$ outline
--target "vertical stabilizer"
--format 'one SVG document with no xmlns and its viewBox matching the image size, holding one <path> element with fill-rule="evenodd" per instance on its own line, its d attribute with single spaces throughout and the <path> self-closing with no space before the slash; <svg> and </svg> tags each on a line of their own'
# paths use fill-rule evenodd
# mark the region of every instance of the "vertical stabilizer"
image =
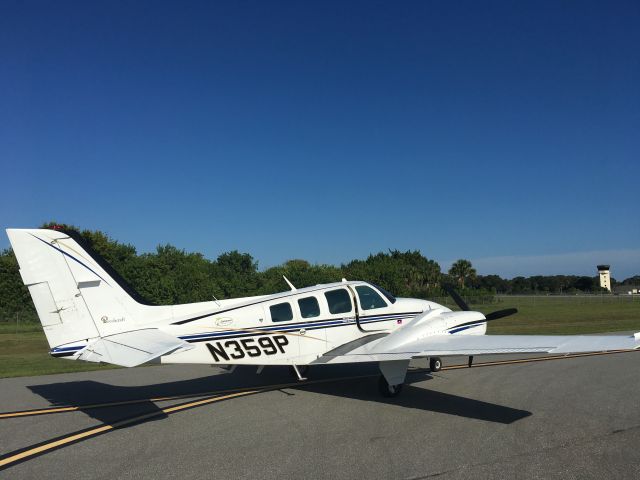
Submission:
<svg viewBox="0 0 640 480">
<path fill-rule="evenodd" d="M 90 339 L 135 329 L 138 324 L 136 320 L 142 318 L 142 309 L 147 308 L 135 301 L 117 280 L 69 234 L 61 231 L 42 229 L 7 229 L 7 233 L 19 264 L 22 280 L 29 290 L 48 341 L 51 348 L 76 342 L 85 342 Z"/>
</svg>

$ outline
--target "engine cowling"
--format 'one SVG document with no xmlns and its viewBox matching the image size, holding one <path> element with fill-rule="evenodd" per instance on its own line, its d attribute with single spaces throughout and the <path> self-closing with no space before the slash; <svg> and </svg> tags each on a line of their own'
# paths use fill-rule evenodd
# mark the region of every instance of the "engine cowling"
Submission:
<svg viewBox="0 0 640 480">
<path fill-rule="evenodd" d="M 480 335 L 486 333 L 486 320 L 484 315 L 479 312 L 467 311 L 462 312 L 458 311 L 454 312 L 447 309 L 433 309 L 418 316 L 411 321 L 380 341 L 375 348 L 381 351 L 391 351 L 413 341 L 434 335 L 461 334 L 471 334 Z"/>
</svg>

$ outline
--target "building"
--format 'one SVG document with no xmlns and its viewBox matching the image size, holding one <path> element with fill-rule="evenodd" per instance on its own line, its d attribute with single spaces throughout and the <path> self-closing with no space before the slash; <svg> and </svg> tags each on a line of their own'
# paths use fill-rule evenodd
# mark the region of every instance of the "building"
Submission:
<svg viewBox="0 0 640 480">
<path fill-rule="evenodd" d="M 640 295 L 640 286 L 636 285 L 617 285 L 614 289 L 614 293 L 617 295 Z"/>
<path fill-rule="evenodd" d="M 611 291 L 610 269 L 610 265 L 598 265 L 597 267 L 599 275 L 600 287 L 607 289 L 609 291 Z"/>
</svg>

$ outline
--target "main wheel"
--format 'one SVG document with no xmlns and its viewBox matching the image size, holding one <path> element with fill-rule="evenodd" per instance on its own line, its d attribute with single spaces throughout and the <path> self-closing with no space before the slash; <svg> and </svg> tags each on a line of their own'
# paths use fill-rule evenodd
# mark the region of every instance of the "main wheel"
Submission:
<svg viewBox="0 0 640 480">
<path fill-rule="evenodd" d="M 438 357 L 431 357 L 430 360 L 430 368 L 431 372 L 437 372 L 441 370 L 442 366 L 442 362 L 440 358 Z"/>
<path fill-rule="evenodd" d="M 401 392 L 403 384 L 389 385 L 383 374 L 379 379 L 379 390 L 382 396 L 389 398 L 397 396 Z"/>
</svg>

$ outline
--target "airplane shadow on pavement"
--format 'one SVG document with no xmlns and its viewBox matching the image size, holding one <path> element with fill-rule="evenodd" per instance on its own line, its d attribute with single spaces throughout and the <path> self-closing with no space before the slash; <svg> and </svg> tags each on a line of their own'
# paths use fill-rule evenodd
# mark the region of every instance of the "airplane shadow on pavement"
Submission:
<svg viewBox="0 0 640 480">
<path fill-rule="evenodd" d="M 456 395 L 431 390 L 422 386 L 418 387 L 411 384 L 434 378 L 427 373 L 414 373 L 408 375 L 406 382 L 399 396 L 392 398 L 384 398 L 377 392 L 377 378 L 361 379 L 351 383 L 343 382 L 328 384 L 314 384 L 298 387 L 305 390 L 327 395 L 332 395 L 366 401 L 394 405 L 400 407 L 409 408 L 504 424 L 509 424 L 530 416 L 531 412 L 510 407 Z"/>
<path fill-rule="evenodd" d="M 287 367 L 266 367 L 261 375 L 256 375 L 254 367 L 239 367 L 231 373 L 216 369 L 216 374 L 208 376 L 178 381 L 137 386 L 113 385 L 91 380 L 87 380 L 28 386 L 31 391 L 47 400 L 52 405 L 87 405 L 134 400 L 145 400 L 139 403 L 103 408 L 82 408 L 85 414 L 103 423 L 112 424 L 121 420 L 148 413 L 158 413 L 165 404 L 158 405 L 149 399 L 161 397 L 197 394 L 226 390 L 267 387 L 277 385 L 295 383 Z M 298 389 L 319 394 L 386 404 L 498 423 L 509 424 L 530 416 L 531 412 L 451 394 L 435 391 L 412 385 L 432 378 L 428 372 L 409 373 L 401 395 L 394 398 L 384 398 L 379 394 L 377 386 L 379 372 L 376 365 L 337 365 L 311 369 L 310 381 L 371 375 L 363 378 L 351 378 L 323 383 L 300 384 L 287 387 L 285 392 L 295 396 Z M 167 404 L 173 405 L 194 400 L 193 397 L 173 400 Z M 144 421 L 155 421 L 166 418 L 166 414 L 160 414 Z"/>
</svg>

